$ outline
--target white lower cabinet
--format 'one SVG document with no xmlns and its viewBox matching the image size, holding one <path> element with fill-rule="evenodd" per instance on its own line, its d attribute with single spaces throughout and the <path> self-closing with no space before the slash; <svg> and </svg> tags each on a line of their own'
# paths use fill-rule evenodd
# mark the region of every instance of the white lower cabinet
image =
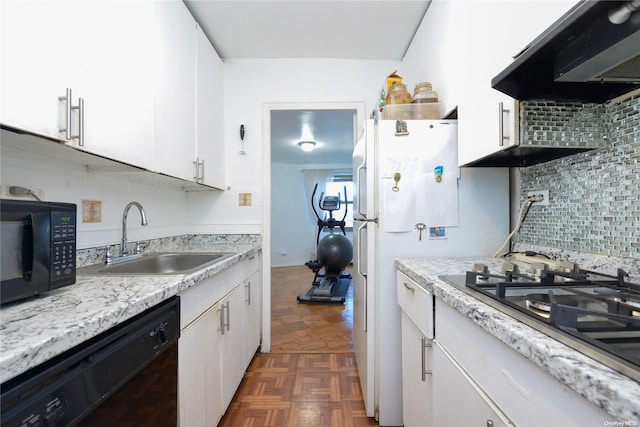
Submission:
<svg viewBox="0 0 640 427">
<path fill-rule="evenodd" d="M 526 427 L 557 426 L 588 426 L 605 425 L 612 422 L 608 414 L 549 374 L 522 355 L 446 303 L 436 298 L 435 320 L 436 330 L 434 343 L 433 378 L 433 389 L 434 426 L 487 426 L 514 425 Z M 475 312 L 478 317 L 482 312 Z"/>
<path fill-rule="evenodd" d="M 244 285 L 239 285 L 223 300 L 219 331 L 221 335 L 220 364 L 222 371 L 222 402 L 225 409 L 229 405 L 248 365 L 242 356 L 245 345 L 244 337 L 245 332 L 244 303 Z"/>
<path fill-rule="evenodd" d="M 403 310 L 402 315 L 402 354 L 403 402 L 403 421 L 405 427 L 422 427 L 444 424 L 430 424 L 431 413 L 432 377 L 431 373 L 432 345 L 432 340 L 426 338 Z"/>
<path fill-rule="evenodd" d="M 432 353 L 433 331 L 433 295 L 402 273 L 397 272 L 396 283 L 398 302 L 402 309 L 401 331 L 402 335 L 402 379 L 403 407 L 403 423 L 405 427 L 426 427 L 437 424 L 431 424 L 432 410 Z"/>
<path fill-rule="evenodd" d="M 261 316 L 253 314 L 256 309 L 260 314 L 260 301 L 258 255 L 230 267 L 181 293 L 181 336 L 179 340 L 179 370 L 178 374 L 179 392 L 179 418 L 181 426 L 193 427 L 217 425 L 231 401 L 255 352 L 260 344 Z M 247 276 L 254 266 L 258 269 L 252 275 Z M 251 292 L 249 304 L 248 292 Z"/>
<path fill-rule="evenodd" d="M 245 330 L 245 336 L 244 359 L 247 364 L 250 363 L 261 342 L 261 286 L 259 264 L 259 257 L 257 256 L 253 259 L 249 259 L 244 265 L 248 267 L 245 273 L 246 280 L 243 285 L 245 294 L 244 305 L 244 318 L 248 320 Z"/>
<path fill-rule="evenodd" d="M 220 322 L 222 302 L 212 307 L 192 323 L 182 330 L 179 342 L 179 370 L 178 374 L 179 382 L 179 417 L 181 426 L 212 426 L 216 425 L 224 413 L 224 408 L 222 396 L 222 371 L 219 357 L 211 356 L 221 354 L 221 336 L 218 329 Z"/>
<path fill-rule="evenodd" d="M 436 340 L 433 349 L 433 365 L 435 372 L 433 380 L 433 406 L 435 410 L 433 416 L 433 426 L 457 426 L 496 427 L 513 425 L 482 390 L 439 344 Z"/>
</svg>

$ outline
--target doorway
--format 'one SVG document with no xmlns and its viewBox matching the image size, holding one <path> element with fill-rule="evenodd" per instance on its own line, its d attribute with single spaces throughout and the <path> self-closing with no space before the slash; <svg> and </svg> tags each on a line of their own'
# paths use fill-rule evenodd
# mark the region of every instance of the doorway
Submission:
<svg viewBox="0 0 640 427">
<path fill-rule="evenodd" d="M 351 153 L 364 119 L 365 103 L 305 103 L 301 104 L 265 104 L 263 108 L 263 139 L 265 143 L 263 177 L 265 183 L 263 252 L 265 271 L 262 278 L 269 281 L 264 288 L 264 311 L 263 322 L 271 322 L 272 291 L 280 292 L 275 281 L 283 282 L 277 275 L 287 271 L 271 271 L 271 268 L 294 268 L 291 272 L 305 279 L 300 292 L 282 289 L 285 299 L 288 292 L 292 308 L 297 306 L 296 296 L 307 291 L 311 286 L 313 273 L 303 265 L 315 256 L 315 237 L 317 229 L 314 218 L 310 217 L 309 200 L 303 189 L 304 168 L 340 170 L 352 171 Z M 302 151 L 297 143 L 304 139 L 303 131 L 305 123 L 311 123 L 311 134 L 318 148 L 301 161 Z M 347 119 L 350 123 L 349 134 L 346 140 L 332 141 L 325 137 L 331 126 L 340 127 Z M 262 329 L 270 335 L 263 337 L 263 351 L 272 352 L 272 326 Z M 343 154 L 332 154 L 331 143 L 340 145 Z M 290 135 L 286 141 L 280 136 L 284 133 Z M 278 315 L 286 315 L 279 311 Z"/>
</svg>

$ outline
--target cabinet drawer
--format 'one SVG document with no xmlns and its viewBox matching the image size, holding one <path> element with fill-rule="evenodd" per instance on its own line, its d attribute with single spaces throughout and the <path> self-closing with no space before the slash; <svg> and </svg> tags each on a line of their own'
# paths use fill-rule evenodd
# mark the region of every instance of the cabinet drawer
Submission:
<svg viewBox="0 0 640 427">
<path fill-rule="evenodd" d="M 398 303 L 400 306 L 413 321 L 426 337 L 432 339 L 433 337 L 433 295 L 420 286 L 401 272 L 397 272 L 396 286 Z"/>
<path fill-rule="evenodd" d="M 242 264 L 234 264 L 226 269 L 185 290 L 179 294 L 181 298 L 181 329 L 185 328 L 198 317 L 211 307 L 242 282 L 243 276 L 243 268 Z"/>
<path fill-rule="evenodd" d="M 243 278 L 245 279 L 249 277 L 259 270 L 260 264 L 260 259 L 259 252 L 248 255 L 243 262 L 244 275 Z"/>
</svg>

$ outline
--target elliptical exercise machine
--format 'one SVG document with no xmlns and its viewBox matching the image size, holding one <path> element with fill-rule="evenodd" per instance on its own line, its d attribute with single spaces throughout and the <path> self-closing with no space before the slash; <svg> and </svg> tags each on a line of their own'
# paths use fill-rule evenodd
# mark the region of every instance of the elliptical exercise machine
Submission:
<svg viewBox="0 0 640 427">
<path fill-rule="evenodd" d="M 316 241 L 317 248 L 316 252 L 317 260 L 308 262 L 304 264 L 314 272 L 314 278 L 310 290 L 304 295 L 297 296 L 297 300 L 301 303 L 343 304 L 351 281 L 351 275 L 343 271 L 351 263 L 353 255 L 353 248 L 350 240 L 346 237 L 345 222 L 347 211 L 341 220 L 336 220 L 333 216 L 333 212 L 340 209 L 341 201 L 339 196 L 326 196 L 322 193 L 318 202 L 319 209 L 329 213 L 329 219 L 322 219 L 318 213 L 314 204 L 318 184 L 316 184 L 312 194 L 311 205 L 317 220 L 318 229 Z M 320 239 L 320 235 L 325 228 L 329 230 L 329 234 Z M 347 207 L 347 194 L 345 185 L 344 192 L 344 203 Z M 343 233 L 334 233 L 334 228 L 339 228 Z M 324 268 L 324 272 L 319 271 Z"/>
</svg>

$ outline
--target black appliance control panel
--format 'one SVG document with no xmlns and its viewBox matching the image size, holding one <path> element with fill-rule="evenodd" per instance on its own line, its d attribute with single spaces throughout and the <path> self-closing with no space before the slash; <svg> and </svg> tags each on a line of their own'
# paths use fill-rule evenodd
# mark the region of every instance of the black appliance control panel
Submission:
<svg viewBox="0 0 640 427">
<path fill-rule="evenodd" d="M 52 288 L 63 286 L 70 281 L 75 282 L 76 264 L 76 229 L 77 223 L 76 216 L 76 212 L 68 211 L 52 211 L 51 220 L 51 273 L 50 271 Z"/>
</svg>

